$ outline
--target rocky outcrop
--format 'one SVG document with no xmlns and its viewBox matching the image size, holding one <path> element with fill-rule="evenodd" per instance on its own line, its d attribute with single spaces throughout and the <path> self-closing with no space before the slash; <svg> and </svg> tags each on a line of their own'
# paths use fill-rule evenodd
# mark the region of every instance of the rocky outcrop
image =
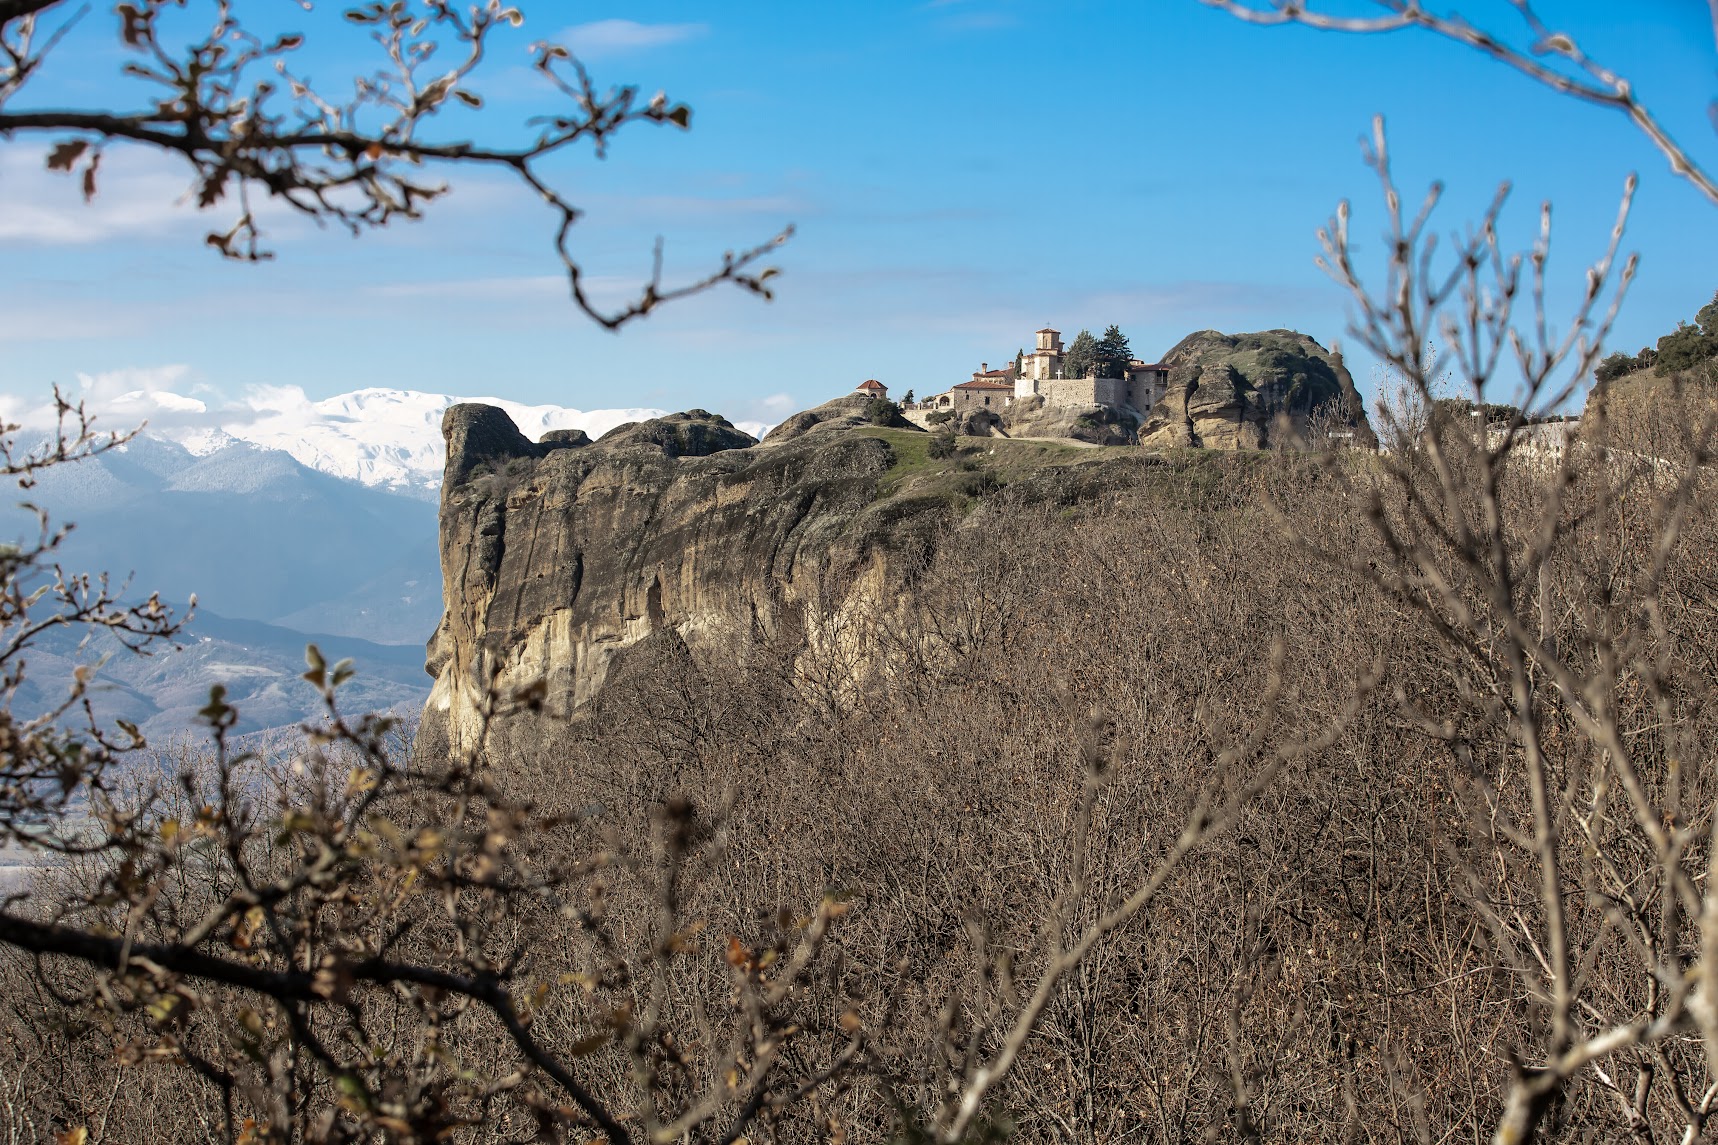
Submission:
<svg viewBox="0 0 1718 1145">
<path fill-rule="evenodd" d="M 1207 363 L 1200 366 L 1197 385 L 1186 402 L 1190 422 L 1195 426 L 1201 445 L 1208 448 L 1259 449 L 1266 445 L 1266 406 L 1259 393 L 1237 370 L 1226 364 Z"/>
<path fill-rule="evenodd" d="M 904 418 L 897 407 L 888 402 L 889 417 L 880 422 L 873 420 L 874 399 L 859 393 L 834 399 L 812 409 L 796 413 L 777 425 L 766 434 L 764 440 L 772 444 L 791 441 L 815 430 L 821 433 L 828 433 L 870 425 L 882 425 L 890 428 L 923 429 Z"/>
<path fill-rule="evenodd" d="M 1008 436 L 1022 438 L 1061 438 L 1086 442 L 1095 445 L 1126 445 L 1135 443 L 1135 419 L 1125 411 L 1097 405 L 1085 406 L 1049 406 L 1041 396 L 1032 396 L 1012 402 L 1002 413 L 1002 426 Z"/>
<path fill-rule="evenodd" d="M 1376 438 L 1364 415 L 1364 406 L 1340 355 L 1326 350 L 1310 337 L 1291 330 L 1228 335 L 1213 331 L 1201 331 L 1182 340 L 1162 359 L 1170 368 L 1169 390 L 1153 407 L 1139 431 L 1140 444 L 1163 447 L 1192 445 L 1230 449 L 1256 449 L 1322 433 L 1351 433 L 1356 444 L 1376 446 Z"/>
<path fill-rule="evenodd" d="M 526 743 L 529 717 L 484 728 L 485 697 L 527 689 L 551 712 L 569 712 L 595 696 L 627 649 L 658 634 L 683 640 L 692 651 L 750 632 L 817 641 L 810 617 L 850 617 L 853 609 L 895 606 L 895 554 L 922 547 L 1007 481 L 1039 481 L 1034 497 L 1077 497 L 1103 487 L 1099 470 L 1136 471 L 1138 459 L 1127 455 L 1044 463 L 1065 468 L 996 477 L 983 457 L 926 458 L 922 435 L 853 421 L 837 402 L 759 445 L 720 418 L 696 411 L 623 427 L 596 441 L 555 433 L 531 443 L 499 409 L 474 405 L 453 406 L 443 420 L 448 453 L 441 504 L 440 541 L 445 614 L 428 648 L 426 667 L 436 681 L 420 727 L 418 749 L 430 759 L 496 745 L 498 733 Z"/>
<path fill-rule="evenodd" d="M 696 409 L 642 422 L 625 423 L 609 431 L 598 441 L 611 447 L 642 446 L 658 448 L 667 457 L 703 457 L 727 450 L 747 447 L 757 444 L 757 439 L 734 427 L 726 418 Z M 546 444 L 557 435 L 545 435 Z"/>
<path fill-rule="evenodd" d="M 957 436 L 976 437 L 1011 436 L 1004 430 L 1002 419 L 996 411 L 982 408 L 968 411 L 955 422 Z"/>
<path fill-rule="evenodd" d="M 998 438 L 990 450 L 927 459 L 923 434 L 877 427 L 857 417 L 843 399 L 756 444 L 721 418 L 697 410 L 619 428 L 595 442 L 565 433 L 529 442 L 501 410 L 475 404 L 451 407 L 442 423 L 448 450 L 439 521 L 445 615 L 428 647 L 426 667 L 435 681 L 419 730 L 417 750 L 424 759 L 541 742 L 543 728 L 528 713 L 485 725 L 486 697 L 527 693 L 550 713 L 568 713 L 597 695 L 628 649 L 652 637 L 682 640 L 693 653 L 748 632 L 809 642 L 838 638 L 856 609 L 897 607 L 903 571 L 894 564 L 902 552 L 921 556 L 944 530 L 966 520 L 975 501 L 998 496 L 1008 484 L 1028 484 L 1027 500 L 1072 501 L 1099 494 L 1141 469 L 1134 453 L 1043 460 L 1024 473 L 1016 463 L 993 473 L 991 455 L 1011 444 Z M 1022 443 L 1022 456 L 1043 459 L 1042 451 Z M 818 617 L 829 618 L 827 633 L 813 630 Z"/>
</svg>

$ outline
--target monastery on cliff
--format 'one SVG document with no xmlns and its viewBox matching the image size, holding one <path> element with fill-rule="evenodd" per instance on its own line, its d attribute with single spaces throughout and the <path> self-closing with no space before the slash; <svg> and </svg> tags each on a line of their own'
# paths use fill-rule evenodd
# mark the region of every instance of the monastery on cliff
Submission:
<svg viewBox="0 0 1718 1145">
<path fill-rule="evenodd" d="M 971 379 L 906 407 L 916 411 L 965 413 L 986 408 L 998 412 L 1018 401 L 1040 397 L 1043 405 L 1053 407 L 1103 407 L 1147 412 L 1163 396 L 1168 384 L 1168 366 L 1132 360 L 1121 378 L 1063 377 L 1064 345 L 1058 330 L 1047 328 L 1035 332 L 1036 349 L 1025 352 L 1017 363 L 994 371 L 984 362 Z"/>
</svg>

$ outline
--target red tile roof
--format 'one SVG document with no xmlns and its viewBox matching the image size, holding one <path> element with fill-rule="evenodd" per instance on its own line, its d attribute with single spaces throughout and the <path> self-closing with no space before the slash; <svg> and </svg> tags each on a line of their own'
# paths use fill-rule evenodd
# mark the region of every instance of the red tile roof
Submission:
<svg viewBox="0 0 1718 1145">
<path fill-rule="evenodd" d="M 857 386 L 855 391 L 885 391 L 887 387 L 881 383 L 874 379 L 869 379 Z"/>
<path fill-rule="evenodd" d="M 1050 333 L 1055 334 L 1060 332 L 1052 328 L 1047 327 L 1035 332 L 1036 333 Z"/>
<path fill-rule="evenodd" d="M 1014 387 L 1010 383 L 988 381 L 981 378 L 956 385 L 951 389 L 960 390 L 1003 390 L 1012 391 Z"/>
</svg>

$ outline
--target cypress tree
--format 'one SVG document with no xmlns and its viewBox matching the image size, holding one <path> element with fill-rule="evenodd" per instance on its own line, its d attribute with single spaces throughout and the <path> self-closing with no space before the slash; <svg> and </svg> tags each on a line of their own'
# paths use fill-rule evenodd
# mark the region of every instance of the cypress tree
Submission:
<svg viewBox="0 0 1718 1145">
<path fill-rule="evenodd" d="M 1130 343 L 1117 325 L 1110 324 L 1096 344 L 1095 355 L 1100 377 L 1123 378 L 1132 359 Z"/>
<path fill-rule="evenodd" d="M 1061 369 L 1064 378 L 1083 378 L 1091 375 L 1098 366 L 1097 351 L 1098 343 L 1089 330 L 1082 329 L 1068 346 L 1064 354 Z"/>
</svg>

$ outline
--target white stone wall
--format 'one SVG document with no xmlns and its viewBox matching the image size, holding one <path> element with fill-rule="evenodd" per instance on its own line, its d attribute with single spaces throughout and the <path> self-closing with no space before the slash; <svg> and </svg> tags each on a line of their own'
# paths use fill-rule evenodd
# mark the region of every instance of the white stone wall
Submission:
<svg viewBox="0 0 1718 1145">
<path fill-rule="evenodd" d="M 1043 396 L 1047 407 L 1094 404 L 1089 379 L 1057 379 L 1039 382 L 1038 393 Z"/>
</svg>

